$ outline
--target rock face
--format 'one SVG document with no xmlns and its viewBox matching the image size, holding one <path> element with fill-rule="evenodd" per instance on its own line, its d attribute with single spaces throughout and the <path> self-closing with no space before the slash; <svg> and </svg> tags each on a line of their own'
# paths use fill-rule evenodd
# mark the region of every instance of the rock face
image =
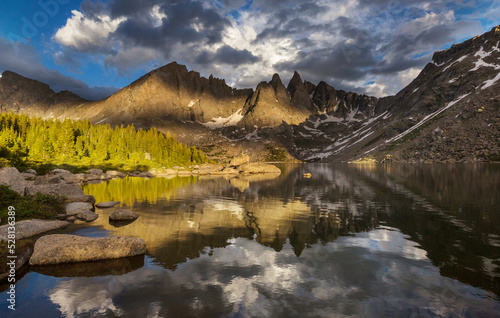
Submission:
<svg viewBox="0 0 500 318">
<path fill-rule="evenodd" d="M 44 265 L 66 263 L 90 261 L 109 259 L 115 259 L 124 257 L 140 255 L 146 253 L 146 246 L 144 240 L 137 238 L 114 237 L 104 238 L 95 238 L 81 237 L 73 235 L 55 234 L 42 237 L 36 241 L 33 254 L 29 261 L 30 265 Z"/>
<path fill-rule="evenodd" d="M 21 239 L 26 238 L 40 234 L 46 232 L 53 230 L 59 229 L 67 226 L 72 223 L 56 220 L 42 220 L 34 219 L 32 220 L 28 220 L 20 221 L 16 223 L 16 239 Z M 9 225 L 0 226 L 0 240 L 7 240 L 8 230 Z"/>
<path fill-rule="evenodd" d="M 120 209 L 113 212 L 109 215 L 109 220 L 112 221 L 128 221 L 137 219 L 139 216 L 138 214 L 130 210 L 126 209 Z"/>
</svg>

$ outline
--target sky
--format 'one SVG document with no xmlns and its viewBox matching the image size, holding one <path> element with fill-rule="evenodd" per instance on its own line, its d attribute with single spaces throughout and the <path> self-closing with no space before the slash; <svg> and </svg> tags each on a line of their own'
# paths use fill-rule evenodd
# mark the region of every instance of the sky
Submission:
<svg viewBox="0 0 500 318">
<path fill-rule="evenodd" d="M 411 0 L 219 0 L 205 1 L 183 0 L 160 1 L 156 0 L 16 0 L 0 1 L 0 72 L 7 70 L 47 83 L 56 91 L 69 90 L 87 99 L 96 100 L 106 97 L 150 71 L 173 61 L 183 64 L 207 77 L 211 75 L 225 79 L 228 84 L 237 88 L 255 88 L 260 81 L 269 81 L 274 73 L 279 74 L 286 86 L 294 71 L 298 71 L 302 78 L 315 84 L 324 81 L 336 88 L 380 97 L 395 94 L 414 79 L 431 59 L 434 52 L 488 31 L 500 23 L 500 0 L 439 0 L 433 1 Z"/>
</svg>

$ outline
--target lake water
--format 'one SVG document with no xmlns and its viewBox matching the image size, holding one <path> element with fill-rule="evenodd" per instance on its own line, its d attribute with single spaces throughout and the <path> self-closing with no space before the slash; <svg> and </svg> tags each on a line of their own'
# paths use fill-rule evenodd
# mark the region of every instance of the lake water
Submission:
<svg viewBox="0 0 500 318">
<path fill-rule="evenodd" d="M 95 195 L 97 202 L 115 200 L 141 214 L 132 224 L 109 225 L 108 216 L 112 210 L 95 210 L 101 216 L 93 223 L 76 223 L 62 232 L 85 236 L 128 236 L 144 238 L 148 247 L 146 256 L 103 262 L 30 268 L 16 284 L 17 308 L 15 315 L 7 309 L 5 290 L 1 294 L 0 317 L 338 317 L 500 317 L 500 165 L 376 165 L 370 166 L 319 164 L 281 164 L 281 176 L 254 176 L 238 179 L 198 177 L 156 178 L 152 179 L 130 178 L 83 186 L 85 193 Z M 311 179 L 302 177 L 305 172 L 312 173 Z"/>
</svg>

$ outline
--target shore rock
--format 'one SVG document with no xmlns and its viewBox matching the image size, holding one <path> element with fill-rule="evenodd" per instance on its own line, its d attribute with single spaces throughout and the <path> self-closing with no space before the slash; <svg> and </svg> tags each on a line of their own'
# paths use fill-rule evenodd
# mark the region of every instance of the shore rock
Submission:
<svg viewBox="0 0 500 318">
<path fill-rule="evenodd" d="M 27 220 L 16 222 L 16 239 L 18 240 L 36 235 L 53 230 L 65 227 L 72 223 L 63 221 L 55 220 L 47 220 L 33 219 L 31 220 Z M 0 226 L 0 240 L 7 240 L 8 233 L 8 229 L 9 225 Z"/>
<path fill-rule="evenodd" d="M 26 195 L 34 195 L 38 193 L 48 194 L 56 196 L 67 196 L 65 197 L 84 195 L 84 193 L 81 187 L 77 185 L 73 184 L 67 184 L 61 183 L 59 184 L 38 185 L 28 186 L 26 189 Z"/>
<path fill-rule="evenodd" d="M 91 222 L 97 219 L 98 217 L 99 216 L 95 213 L 90 211 L 81 211 L 77 213 L 76 217 L 87 222 Z"/>
<path fill-rule="evenodd" d="M 16 272 L 16 276 L 20 274 L 19 269 L 25 265 L 28 261 L 33 252 L 33 246 L 28 246 L 21 251 L 16 253 L 17 258 L 16 259 L 16 263 L 15 268 Z M 9 272 L 5 272 L 7 273 L 0 273 L 0 283 L 8 280 L 7 277 L 8 279 Z"/>
<path fill-rule="evenodd" d="M 124 257 L 140 255 L 146 253 L 146 246 L 144 240 L 139 238 L 114 237 L 98 238 L 80 237 L 80 236 L 60 234 L 55 234 L 42 237 L 36 241 L 33 254 L 29 261 L 30 265 L 43 265 L 67 263 L 90 261 L 109 259 L 115 259 Z"/>
<path fill-rule="evenodd" d="M 215 172 L 221 171 L 224 167 L 221 165 L 205 164 L 203 164 L 199 166 L 198 174 L 200 175 L 204 175 L 211 174 Z"/>
<path fill-rule="evenodd" d="M 110 170 L 105 173 L 113 177 L 117 177 L 122 178 L 126 177 L 126 174 L 123 173 L 118 171 L 112 170 Z"/>
<path fill-rule="evenodd" d="M 7 186 L 20 185 L 26 185 L 28 184 L 24 177 L 16 168 L 12 167 L 8 167 L 0 169 L 0 184 L 9 185 Z"/>
<path fill-rule="evenodd" d="M 138 214 L 130 210 L 126 209 L 120 209 L 115 211 L 109 215 L 109 220 L 114 221 L 123 221 L 134 220 L 138 218 L 139 216 Z"/>
<path fill-rule="evenodd" d="M 53 184 L 66 183 L 62 178 L 60 175 L 52 175 L 46 174 L 48 175 L 44 175 L 36 177 L 34 184 L 35 185 L 49 184 Z"/>
<path fill-rule="evenodd" d="M 248 163 L 244 164 L 239 167 L 239 172 L 245 175 L 249 174 L 266 173 L 274 173 L 281 174 L 281 170 L 277 167 L 273 165 L 264 163 L 256 162 L 254 163 Z"/>
<path fill-rule="evenodd" d="M 88 212 L 92 212 L 93 206 L 92 204 L 85 202 L 73 202 L 75 203 L 70 203 L 66 204 L 66 215 L 68 216 L 77 215 L 80 213 Z"/>
<path fill-rule="evenodd" d="M 24 172 L 20 174 L 25 178 L 25 180 L 29 181 L 33 181 L 38 177 L 34 174 Z"/>
<path fill-rule="evenodd" d="M 99 176 L 103 174 L 103 170 L 99 169 L 90 169 L 85 172 L 92 175 L 99 175 Z"/>
<path fill-rule="evenodd" d="M 55 169 L 48 173 L 48 175 L 53 175 L 60 176 L 65 182 L 70 183 L 77 183 L 81 180 L 78 178 L 70 172 L 66 170 L 62 169 Z"/>
<path fill-rule="evenodd" d="M 239 166 L 243 164 L 248 163 L 250 159 L 248 155 L 242 153 L 241 155 L 237 156 L 230 160 L 229 166 Z"/>
<path fill-rule="evenodd" d="M 96 201 L 94 196 L 90 195 L 73 195 L 69 196 L 66 196 L 66 203 L 82 202 L 86 202 L 91 204 L 94 205 Z"/>
<path fill-rule="evenodd" d="M 95 207 L 100 208 L 110 208 L 115 206 L 119 204 L 121 202 L 113 201 L 109 201 L 105 202 L 101 202 L 96 204 Z"/>
</svg>

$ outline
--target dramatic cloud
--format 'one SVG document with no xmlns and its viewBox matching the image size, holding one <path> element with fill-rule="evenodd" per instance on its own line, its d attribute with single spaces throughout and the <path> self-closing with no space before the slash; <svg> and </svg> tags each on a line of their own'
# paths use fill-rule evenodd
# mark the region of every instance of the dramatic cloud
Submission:
<svg viewBox="0 0 500 318">
<path fill-rule="evenodd" d="M 113 0 L 103 1 L 85 0 L 53 34 L 51 39 L 57 44 L 52 55 L 56 63 L 72 70 L 78 69 L 78 61 L 89 59 L 99 61 L 103 70 L 114 70 L 121 76 L 143 73 L 154 67 L 176 61 L 207 76 L 211 74 L 224 78 L 235 87 L 255 87 L 261 80 L 269 80 L 274 72 L 279 72 L 285 84 L 296 69 L 304 79 L 317 83 L 323 80 L 337 88 L 382 96 L 396 93 L 408 83 L 408 76 L 418 73 L 431 59 L 434 51 L 443 49 L 452 44 L 482 33 L 498 21 L 499 1 L 485 1 L 440 0 L 425 2 L 414 0 L 361 0 L 355 1 L 327 0 L 213 0 L 209 1 L 187 0 Z"/>
<path fill-rule="evenodd" d="M 37 80 L 49 85 L 54 91 L 58 92 L 64 90 L 68 90 L 84 98 L 91 100 L 98 100 L 106 97 L 117 91 L 119 88 L 111 87 L 90 87 L 82 81 L 65 75 L 56 70 L 50 70 L 40 62 L 40 56 L 33 46 L 22 43 L 14 42 L 10 42 L 3 38 L 0 38 L 0 74 L 7 70 L 17 73 L 25 77 Z"/>
</svg>

